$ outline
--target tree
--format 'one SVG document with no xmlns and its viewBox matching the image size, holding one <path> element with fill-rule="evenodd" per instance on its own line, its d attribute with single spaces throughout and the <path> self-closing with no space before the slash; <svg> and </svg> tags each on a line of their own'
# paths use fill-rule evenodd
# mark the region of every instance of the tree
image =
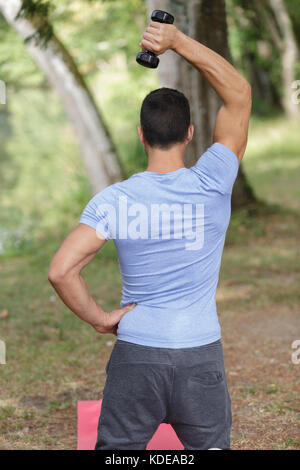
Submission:
<svg viewBox="0 0 300 470">
<path fill-rule="evenodd" d="M 271 36 L 273 43 L 277 50 L 281 59 L 281 71 L 282 93 L 282 106 L 287 116 L 291 118 L 299 118 L 299 107 L 294 105 L 291 98 L 292 85 L 295 80 L 295 66 L 298 55 L 298 49 L 291 20 L 288 13 L 287 9 L 283 0 L 255 0 L 254 4 L 261 22 L 264 22 Z"/>
<path fill-rule="evenodd" d="M 281 0 L 229 0 L 230 10 L 242 44 L 242 49 L 238 54 L 248 69 L 254 98 L 263 103 L 278 107 L 284 111 L 288 118 L 299 118 L 299 107 L 294 105 L 291 98 L 293 82 L 297 79 L 296 72 L 297 58 L 299 57 L 297 41 L 295 34 L 300 15 L 300 8 L 299 3 Z M 293 27 L 292 20 L 295 22 Z"/>
<path fill-rule="evenodd" d="M 159 71 L 161 85 L 181 90 L 186 95 L 190 102 L 193 121 L 195 128 L 195 136 L 189 147 L 186 157 L 186 165 L 191 167 L 211 143 L 216 116 L 221 104 L 220 99 L 208 83 L 199 72 L 178 55 L 169 51 L 162 56 Z M 186 34 L 209 47 L 230 61 L 230 54 L 228 45 L 225 0 L 147 0 L 149 14 L 155 9 L 161 9 L 171 12 L 175 17 L 177 26 Z M 252 190 L 247 181 L 242 168 L 241 167 L 233 193 L 233 208 L 244 207 L 254 202 L 255 198 Z"/>
<path fill-rule="evenodd" d="M 7 21 L 27 43 L 30 52 L 47 77 L 54 89 L 58 92 L 66 112 L 73 126 L 81 148 L 83 161 L 91 188 L 94 194 L 109 185 L 121 179 L 124 175 L 116 152 L 108 131 L 96 106 L 92 96 L 73 59 L 64 46 L 56 36 L 44 12 L 47 5 L 40 2 L 36 3 L 32 0 L 9 0 L 0 0 L 0 11 Z"/>
<path fill-rule="evenodd" d="M 232 52 L 235 64 L 242 70 L 248 74 L 249 80 L 252 86 L 252 93 L 255 111 L 264 112 L 268 112 L 270 109 L 281 108 L 280 95 L 278 88 L 278 75 L 277 68 L 272 67 L 272 73 L 270 73 L 271 64 L 274 60 L 273 50 L 269 42 L 264 38 L 261 30 L 261 26 L 257 20 L 255 12 L 253 8 L 250 10 L 252 4 L 246 0 L 229 0 L 227 3 L 228 17 L 230 20 L 231 34 L 234 39 L 233 43 Z"/>
</svg>

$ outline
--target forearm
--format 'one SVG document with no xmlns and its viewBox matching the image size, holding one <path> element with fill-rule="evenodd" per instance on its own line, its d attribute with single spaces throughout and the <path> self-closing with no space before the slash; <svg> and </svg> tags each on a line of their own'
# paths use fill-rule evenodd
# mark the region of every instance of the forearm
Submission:
<svg viewBox="0 0 300 470">
<path fill-rule="evenodd" d="M 239 105 L 243 102 L 245 94 L 249 92 L 249 85 L 245 78 L 226 60 L 220 55 L 193 39 L 178 31 L 173 50 L 188 61 L 192 65 L 205 77 L 223 101 L 225 105 Z"/>
<path fill-rule="evenodd" d="M 51 283 L 59 296 L 68 308 L 80 318 L 91 325 L 95 328 L 101 326 L 102 317 L 105 313 L 96 303 L 89 293 L 86 285 L 82 277 L 77 273 L 75 274 L 69 274 L 58 279 L 50 279 Z"/>
</svg>

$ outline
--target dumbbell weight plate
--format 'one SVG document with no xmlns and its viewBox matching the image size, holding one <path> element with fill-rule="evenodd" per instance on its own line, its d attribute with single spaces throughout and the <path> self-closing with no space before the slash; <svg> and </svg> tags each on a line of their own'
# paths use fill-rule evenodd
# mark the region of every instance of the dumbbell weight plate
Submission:
<svg viewBox="0 0 300 470">
<path fill-rule="evenodd" d="M 145 67 L 154 69 L 158 67 L 159 63 L 159 59 L 155 54 L 150 51 L 146 51 L 138 53 L 136 60 L 139 64 Z"/>
<path fill-rule="evenodd" d="M 173 24 L 175 19 L 174 16 L 164 11 L 160 10 L 154 10 L 151 16 L 151 20 L 155 22 L 158 22 L 168 24 Z"/>
</svg>

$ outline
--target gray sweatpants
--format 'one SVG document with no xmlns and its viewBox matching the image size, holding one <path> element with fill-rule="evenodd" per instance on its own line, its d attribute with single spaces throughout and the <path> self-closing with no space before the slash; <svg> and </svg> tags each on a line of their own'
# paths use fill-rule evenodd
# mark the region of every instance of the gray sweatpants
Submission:
<svg viewBox="0 0 300 470">
<path fill-rule="evenodd" d="M 199 450 L 213 448 L 230 449 L 231 412 L 230 399 L 227 387 L 221 341 L 198 347 L 179 349 L 158 348 L 139 345 L 125 341 L 117 340 L 106 368 L 107 377 L 103 395 L 102 409 L 99 421 L 96 450 L 144 450 L 161 422 L 170 423 L 186 450 Z"/>
</svg>

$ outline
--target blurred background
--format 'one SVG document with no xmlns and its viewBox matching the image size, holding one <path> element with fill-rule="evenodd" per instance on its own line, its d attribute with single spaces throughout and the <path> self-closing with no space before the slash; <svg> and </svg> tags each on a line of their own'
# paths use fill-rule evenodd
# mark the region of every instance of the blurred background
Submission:
<svg viewBox="0 0 300 470">
<path fill-rule="evenodd" d="M 299 243 L 300 215 L 300 65 L 299 54 L 300 32 L 300 0 L 97 0 L 0 0 L 0 80 L 6 84 L 6 100 L 0 106 L 0 337 L 7 345 L 6 365 L 0 365 L 0 449 L 67 449 L 76 447 L 76 401 L 100 398 L 105 380 L 104 368 L 115 337 L 101 337 L 67 311 L 47 282 L 47 271 L 52 256 L 64 238 L 77 224 L 82 210 L 93 194 L 110 184 L 145 169 L 146 157 L 137 137 L 140 105 L 147 93 L 161 86 L 170 86 L 184 91 L 190 100 L 197 133 L 187 155 L 186 165 L 193 164 L 209 144 L 219 100 L 198 73 L 171 52 L 162 57 L 159 72 L 141 68 L 135 61 L 142 35 L 149 21 L 149 14 L 154 8 L 165 9 L 175 16 L 176 25 L 186 33 L 222 54 L 250 81 L 253 89 L 253 109 L 247 153 L 233 194 L 233 212 L 224 255 L 217 301 L 223 330 L 223 339 L 229 384 L 233 403 L 233 448 L 299 449 L 299 365 L 292 363 L 292 343 L 299 338 L 300 274 Z M 119 305 L 121 286 L 114 246 L 111 241 L 84 272 L 91 293 L 106 311 Z"/>
</svg>

